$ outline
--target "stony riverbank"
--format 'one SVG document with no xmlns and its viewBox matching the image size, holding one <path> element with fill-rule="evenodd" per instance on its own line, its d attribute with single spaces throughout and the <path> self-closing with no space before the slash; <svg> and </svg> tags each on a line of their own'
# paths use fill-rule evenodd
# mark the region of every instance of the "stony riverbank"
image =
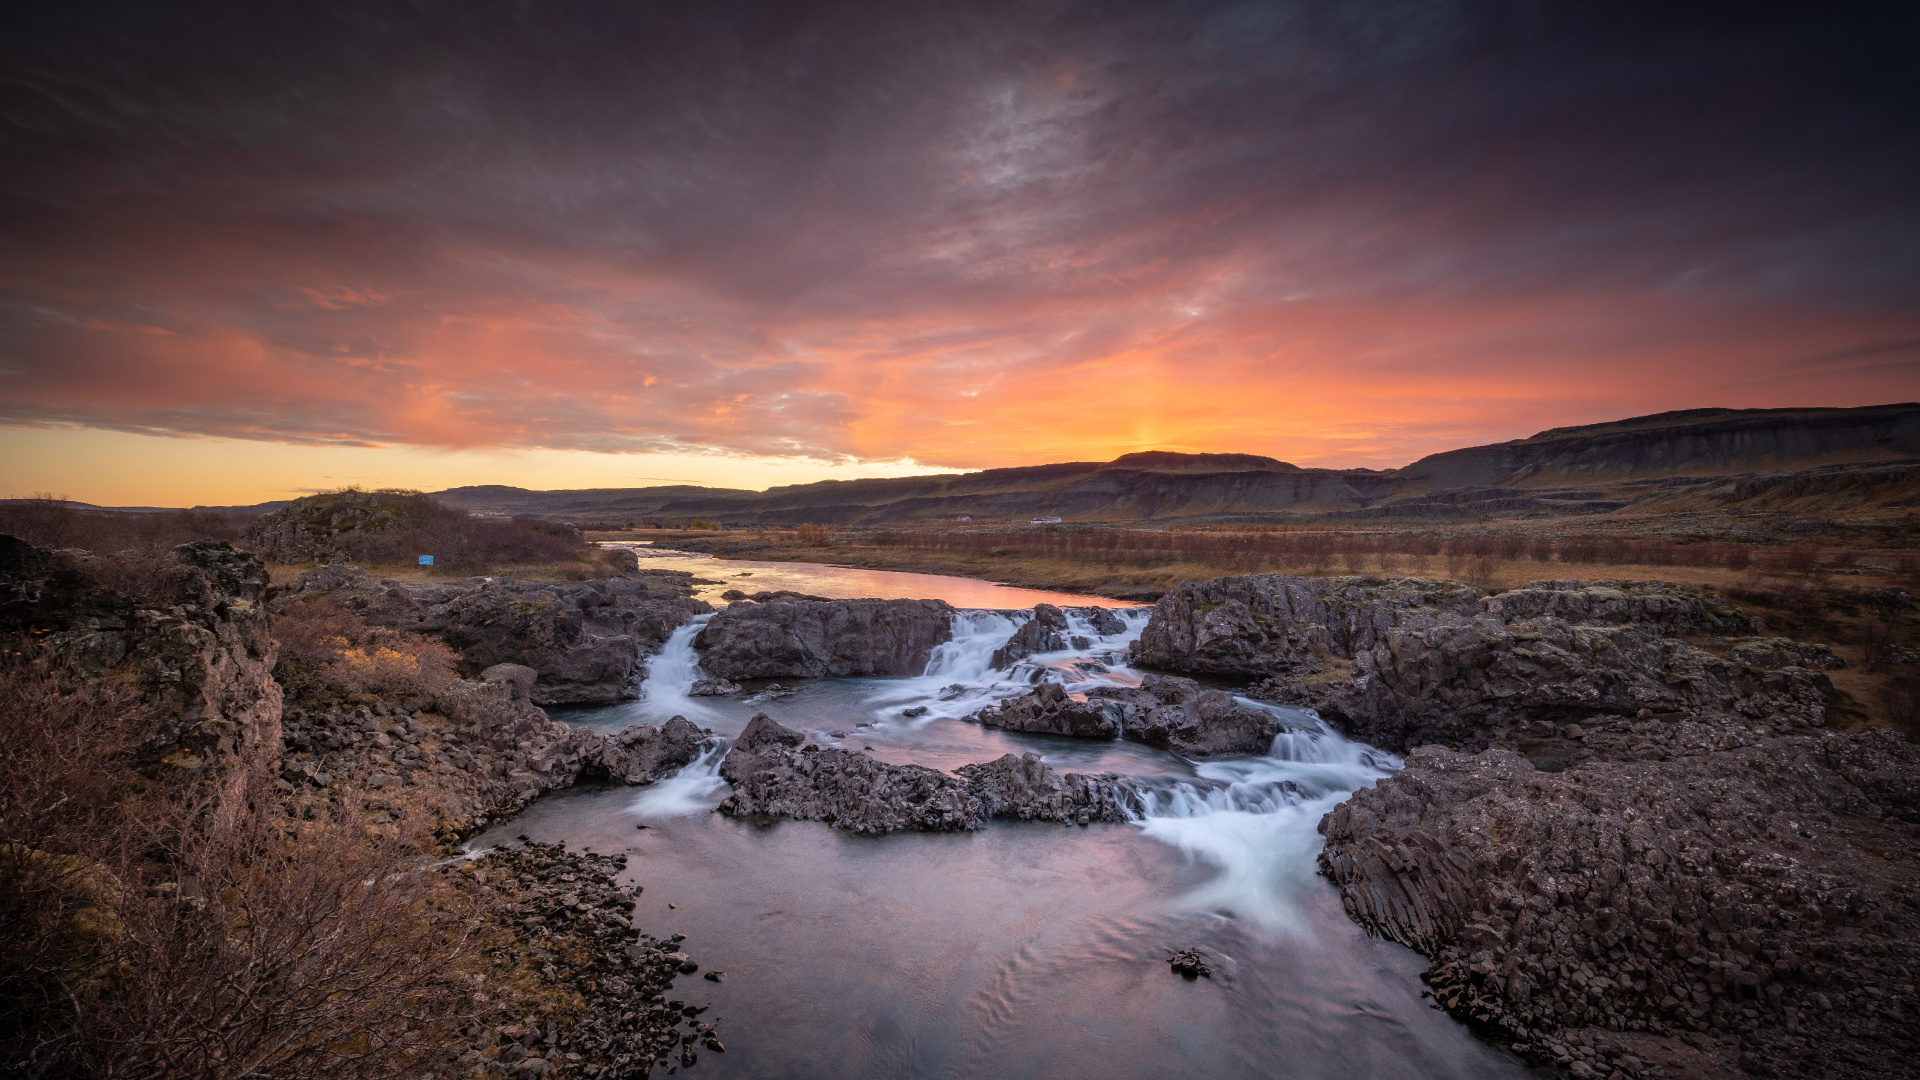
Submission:
<svg viewBox="0 0 1920 1080">
<path fill-rule="evenodd" d="M 693 1066 L 702 1053 L 725 1052 L 720 1034 L 702 1007 L 679 999 L 699 997 L 691 987 L 675 990 L 675 981 L 694 975 L 699 966 L 682 947 L 680 936 L 660 940 L 631 925 L 635 890 L 617 883 L 627 858 L 567 850 L 564 844 L 525 843 L 490 851 L 449 871 L 491 902 L 494 920 L 508 935 L 491 952 L 496 989 L 464 1030 L 471 1043 L 454 1067 L 459 1075 L 529 1078 L 603 1078 L 647 1076 L 657 1062 L 671 1069 Z"/>
</svg>

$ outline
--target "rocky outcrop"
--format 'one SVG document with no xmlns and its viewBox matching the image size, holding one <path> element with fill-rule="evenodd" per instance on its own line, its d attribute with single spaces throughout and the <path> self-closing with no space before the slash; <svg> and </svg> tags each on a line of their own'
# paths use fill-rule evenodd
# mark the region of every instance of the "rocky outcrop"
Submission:
<svg viewBox="0 0 1920 1080">
<path fill-rule="evenodd" d="M 1118 701 L 1074 698 L 1059 683 L 1043 683 L 1028 694 L 980 711 L 971 718 L 984 727 L 1002 730 L 1108 740 L 1119 738 L 1131 710 L 1129 705 Z"/>
<path fill-rule="evenodd" d="M 951 640 L 953 608 L 941 600 L 859 600 L 831 601 L 778 600 L 765 603 L 734 603 L 716 612 L 694 641 L 703 669 L 717 679 L 921 675 L 934 647 Z"/>
<path fill-rule="evenodd" d="M 707 745 L 707 734 L 679 716 L 659 726 L 637 725 L 614 734 L 602 734 L 551 720 L 526 695 L 535 673 L 524 667 L 501 665 L 488 670 L 482 680 L 459 680 L 430 701 L 405 704 L 376 699 L 369 704 L 295 703 L 286 710 L 283 785 L 292 808 L 327 797 L 329 788 L 367 793 L 375 811 L 395 817 L 411 813 L 424 813 L 444 836 L 458 836 L 518 812 L 540 794 L 586 781 L 641 784 L 662 778 L 694 760 Z"/>
<path fill-rule="evenodd" d="M 1401 773 L 1359 793 L 1324 819 L 1323 871 L 1338 884 L 1350 914 L 1370 931 L 1419 949 L 1435 962 L 1426 974 L 1438 1004 L 1530 1057 L 1595 1077 L 1636 1062 L 1637 1039 L 1683 1032 L 1706 1052 L 1711 1072 L 1859 1077 L 1911 1074 L 1920 1001 L 1912 985 L 1920 963 L 1920 914 L 1911 895 L 1920 838 L 1920 748 L 1891 732 L 1838 733 L 1725 716 L 1703 720 L 1607 717 L 1561 731 L 1586 754 L 1565 772 L 1545 773 L 1513 749 L 1493 749 L 1471 756 L 1429 746 L 1413 751 Z"/>
<path fill-rule="evenodd" d="M 1006 643 L 991 656 L 990 665 L 994 670 L 1004 671 L 1010 669 L 1014 664 L 1035 654 L 1064 650 L 1069 646 L 1065 635 L 1069 628 L 1067 617 L 1057 606 L 1040 603 L 1033 608 L 1033 617 L 1019 626 Z"/>
<path fill-rule="evenodd" d="M 519 664 L 536 670 L 538 677 L 530 695 L 535 705 L 611 703 L 636 697 L 642 656 L 659 648 L 674 629 L 711 607 L 691 597 L 690 574 L 654 570 L 626 578 L 560 583 L 478 578 L 418 583 L 377 578 L 344 563 L 303 572 L 277 604 L 326 599 L 354 613 L 369 624 L 435 636 L 459 652 L 464 672 L 470 676 L 499 663 Z"/>
<path fill-rule="evenodd" d="M 1094 739 L 1126 738 L 1192 757 L 1231 753 L 1265 754 L 1286 724 L 1272 712 L 1240 703 L 1223 691 L 1201 688 L 1194 680 L 1157 674 L 1148 676 L 1139 688 L 1099 687 L 1076 699 L 1057 683 L 1043 683 L 1030 693 L 976 713 L 971 719 L 989 728 Z"/>
<path fill-rule="evenodd" d="M 957 776 L 920 766 L 887 764 L 860 753 L 808 744 L 802 734 L 783 727 L 764 715 L 755 716 L 722 763 L 721 774 L 735 789 L 719 808 L 723 814 L 815 820 L 858 833 L 881 834 L 904 830 L 949 831 L 977 829 L 992 817 L 1077 823 L 1125 820 L 1130 796 L 1124 779 L 1108 775 L 1057 774 L 1036 755 L 1007 755 L 995 762 L 961 767 Z"/>
<path fill-rule="evenodd" d="M 83 551 L 41 549 L 9 536 L 0 536 L 0 632 L 31 641 L 78 669 L 99 678 L 122 672 L 138 684 L 150 724 L 142 733 L 141 754 L 147 761 L 190 771 L 212 766 L 272 766 L 281 742 L 281 691 L 272 678 L 275 649 L 263 603 L 269 580 L 259 559 L 224 542 L 206 541 L 184 545 L 157 559 L 133 553 L 106 557 Z"/>
<path fill-rule="evenodd" d="M 1687 643 L 1677 636 L 1753 632 L 1756 622 L 1703 589 L 1656 583 L 1539 582 L 1485 598 L 1469 587 L 1444 582 L 1356 577 L 1319 579 L 1259 575 L 1184 586 L 1164 598 L 1143 635 L 1137 657 L 1143 663 L 1178 669 L 1269 675 L 1253 696 L 1313 709 L 1351 736 L 1397 750 L 1431 742 L 1472 749 L 1495 745 L 1529 722 L 1564 723 L 1595 715 L 1710 711 L 1751 716 L 1783 714 L 1819 724 L 1831 685 L 1824 673 L 1801 667 L 1763 668 Z M 1751 649 L 1744 656 L 1755 660 L 1778 653 Z"/>
</svg>

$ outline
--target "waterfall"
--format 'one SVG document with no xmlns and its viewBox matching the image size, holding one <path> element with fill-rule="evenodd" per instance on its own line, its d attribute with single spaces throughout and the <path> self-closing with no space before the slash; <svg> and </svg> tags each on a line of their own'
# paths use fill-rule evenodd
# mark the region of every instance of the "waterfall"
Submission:
<svg viewBox="0 0 1920 1080">
<path fill-rule="evenodd" d="M 728 787 L 719 774 L 719 768 L 731 746 L 730 739 L 715 739 L 697 759 L 669 777 L 642 788 L 628 808 L 628 812 L 642 818 L 665 818 L 686 816 L 707 811 L 713 803 L 713 797 Z"/>
<path fill-rule="evenodd" d="M 688 623 L 675 628 L 659 652 L 648 659 L 645 678 L 641 688 L 641 701 L 649 719 L 663 720 L 675 714 L 694 717 L 715 715 L 710 707 L 689 697 L 688 692 L 695 682 L 705 677 L 693 645 L 694 639 L 712 617 L 709 613 L 696 616 Z"/>
<path fill-rule="evenodd" d="M 1257 758 L 1203 763 L 1195 768 L 1200 782 L 1177 781 L 1142 784 L 1142 810 L 1136 822 L 1144 833 L 1220 870 L 1219 874 L 1182 900 L 1185 906 L 1201 910 L 1226 910 L 1274 931 L 1297 932 L 1305 927 L 1294 898 L 1313 885 L 1315 858 L 1322 841 L 1317 829 L 1319 819 L 1359 788 L 1369 787 L 1401 766 L 1394 755 L 1345 739 L 1318 721 L 1313 729 L 1279 734 L 1269 755 Z"/>
</svg>

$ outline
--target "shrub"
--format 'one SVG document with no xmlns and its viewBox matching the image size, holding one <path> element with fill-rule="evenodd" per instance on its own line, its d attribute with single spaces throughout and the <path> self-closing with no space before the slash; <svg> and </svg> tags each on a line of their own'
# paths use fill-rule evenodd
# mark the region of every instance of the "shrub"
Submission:
<svg viewBox="0 0 1920 1080">
<path fill-rule="evenodd" d="M 0 533 L 10 534 L 44 548 L 78 548 L 98 553 L 134 551 L 159 556 L 179 545 L 205 539 L 239 541 L 256 514 L 198 510 L 134 513 L 70 507 L 50 496 L 30 499 L 0 500 Z"/>
<path fill-rule="evenodd" d="M 442 689 L 456 677 L 459 656 L 454 650 L 437 640 L 410 632 L 370 627 L 353 614 L 325 600 L 288 603 L 274 619 L 274 635 L 279 648 L 278 679 L 294 692 L 374 693 L 410 698 Z"/>
</svg>

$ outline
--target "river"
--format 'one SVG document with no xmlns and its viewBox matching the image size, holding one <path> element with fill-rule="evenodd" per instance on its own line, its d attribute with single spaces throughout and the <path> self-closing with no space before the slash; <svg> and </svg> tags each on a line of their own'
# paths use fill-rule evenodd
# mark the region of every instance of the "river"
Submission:
<svg viewBox="0 0 1920 1080">
<path fill-rule="evenodd" d="M 1141 819 L 1125 826 L 996 823 L 976 833 L 855 837 L 809 821 L 755 825 L 711 812 L 728 790 L 716 773 L 723 746 L 670 779 L 642 789 L 588 789 L 543 798 L 521 816 L 475 839 L 479 848 L 522 835 L 631 856 L 626 879 L 643 886 L 635 921 L 653 935 L 687 934 L 686 948 L 723 983 L 682 975 L 676 998 L 712 1007 L 729 1050 L 700 1056 L 700 1076 L 782 1078 L 1470 1078 L 1530 1076 L 1519 1060 L 1485 1045 L 1421 998 L 1423 958 L 1399 946 L 1369 939 L 1344 915 L 1335 889 L 1315 873 L 1319 818 L 1353 791 L 1397 769 L 1397 758 L 1343 738 L 1302 712 L 1268 755 L 1195 763 L 1131 742 L 1100 743 L 986 730 L 963 718 L 1048 678 L 1073 691 L 1140 680 L 1124 659 L 1149 610 L 1123 610 L 1124 631 L 1103 637 L 1075 617 L 1091 648 L 1039 656 L 1011 672 L 992 672 L 986 659 L 1016 627 L 1020 616 L 983 610 L 956 613 L 954 637 L 916 678 L 803 680 L 775 690 L 763 679 L 732 698 L 688 698 L 686 691 L 701 673 L 691 644 L 699 625 L 682 627 L 650 662 L 644 700 L 612 707 L 555 711 L 556 719 L 606 730 L 683 715 L 727 739 L 761 710 L 823 744 L 867 748 L 884 760 L 943 768 L 1034 750 L 1058 770 L 1129 773 L 1154 790 Z M 830 596 L 831 568 L 779 562 L 784 587 Z M 1170 972 L 1167 955 L 1190 946 L 1202 949 L 1214 975 L 1190 982 Z M 910 582 L 914 595 L 951 599 L 985 583 L 945 578 Z M 731 562 L 698 572 L 722 580 Z"/>
</svg>

